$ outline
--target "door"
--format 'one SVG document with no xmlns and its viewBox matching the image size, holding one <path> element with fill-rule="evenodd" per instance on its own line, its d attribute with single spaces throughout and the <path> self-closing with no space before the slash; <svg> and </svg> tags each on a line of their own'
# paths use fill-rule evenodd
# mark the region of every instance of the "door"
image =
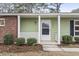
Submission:
<svg viewBox="0 0 79 59">
<path fill-rule="evenodd" d="M 46 20 L 41 20 L 41 40 L 44 40 L 42 41 L 47 40 L 51 40 L 51 22 L 48 18 L 48 20 L 44 19 Z"/>
</svg>

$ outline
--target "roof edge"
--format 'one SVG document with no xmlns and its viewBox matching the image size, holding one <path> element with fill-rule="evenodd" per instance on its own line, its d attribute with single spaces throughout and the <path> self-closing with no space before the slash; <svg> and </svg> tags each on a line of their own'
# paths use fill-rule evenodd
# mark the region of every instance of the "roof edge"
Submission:
<svg viewBox="0 0 79 59">
<path fill-rule="evenodd" d="M 67 12 L 64 12 L 60 13 L 0 13 L 0 15 L 17 15 L 15 16 L 22 15 L 79 15 L 79 13 L 71 13 Z"/>
</svg>

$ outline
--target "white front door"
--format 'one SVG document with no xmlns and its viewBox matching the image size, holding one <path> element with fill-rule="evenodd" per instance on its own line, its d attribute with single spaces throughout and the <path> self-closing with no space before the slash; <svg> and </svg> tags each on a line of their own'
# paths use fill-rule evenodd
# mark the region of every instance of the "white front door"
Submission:
<svg viewBox="0 0 79 59">
<path fill-rule="evenodd" d="M 42 18 L 41 23 L 41 40 L 44 40 L 42 41 L 47 40 L 51 40 L 51 21 L 48 19 L 43 20 Z"/>
</svg>

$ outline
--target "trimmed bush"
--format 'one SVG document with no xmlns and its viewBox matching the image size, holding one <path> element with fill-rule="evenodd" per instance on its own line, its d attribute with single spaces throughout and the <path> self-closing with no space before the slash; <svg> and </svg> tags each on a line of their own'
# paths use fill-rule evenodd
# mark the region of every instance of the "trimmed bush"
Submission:
<svg viewBox="0 0 79 59">
<path fill-rule="evenodd" d="M 17 38 L 16 41 L 16 45 L 19 46 L 23 45 L 25 42 L 25 38 Z"/>
<path fill-rule="evenodd" d="M 76 43 L 79 43 L 79 37 L 76 37 L 74 38 Z"/>
<path fill-rule="evenodd" d="M 36 44 L 37 43 L 37 39 L 33 38 L 28 38 L 27 41 L 27 45 L 32 46 Z"/>
<path fill-rule="evenodd" d="M 65 35 L 61 37 L 63 38 L 62 39 L 63 43 L 67 44 L 71 44 L 73 42 L 72 37 L 73 36 Z"/>
<path fill-rule="evenodd" d="M 14 39 L 12 34 L 11 33 L 7 33 L 3 38 L 4 38 L 4 44 L 6 45 L 10 45 L 14 43 Z"/>
</svg>

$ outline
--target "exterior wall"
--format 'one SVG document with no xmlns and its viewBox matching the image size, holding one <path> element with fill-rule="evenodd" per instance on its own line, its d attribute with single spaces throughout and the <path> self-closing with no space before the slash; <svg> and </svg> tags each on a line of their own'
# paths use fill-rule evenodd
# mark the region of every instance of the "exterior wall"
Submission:
<svg viewBox="0 0 79 59">
<path fill-rule="evenodd" d="M 29 38 L 30 37 L 34 37 L 35 39 L 35 36 L 38 40 L 38 18 L 21 18 L 21 23 L 20 23 L 21 25 L 20 29 L 22 30 L 20 31 L 21 33 L 22 38 L 23 36 Z M 18 29 L 17 25 L 18 21 L 17 23 L 17 17 L 15 16 L 0 16 L 0 18 L 5 18 L 5 26 L 0 26 L 0 43 L 4 42 L 3 41 L 3 37 L 6 33 L 10 32 L 15 36 L 13 37 L 17 37 L 17 31 L 18 33 L 17 29 L 18 31 L 17 27 Z M 70 35 L 70 22 L 71 18 L 61 18 L 61 24 L 60 22 L 61 26 L 61 36 L 66 35 Z M 50 19 L 51 21 L 51 41 L 53 41 L 57 40 L 57 33 L 58 35 L 57 30 L 57 26 L 58 22 L 57 24 L 57 18 L 42 18 L 45 19 Z"/>
<path fill-rule="evenodd" d="M 70 20 L 72 19 L 68 18 L 61 18 L 60 28 L 60 32 L 61 38 L 62 40 L 62 36 L 65 35 L 70 35 Z M 57 20 L 56 18 L 52 18 L 51 22 L 52 20 L 52 30 L 51 28 L 52 35 L 52 39 L 50 40 L 55 41 L 57 41 L 57 33 L 58 35 L 57 30 L 57 26 L 58 28 L 57 23 L 58 25 Z"/>
<path fill-rule="evenodd" d="M 38 19 L 34 18 L 21 18 L 21 22 L 20 20 L 21 24 L 20 22 L 21 26 L 21 32 L 37 32 L 38 30 L 38 23 L 37 25 Z"/>
<path fill-rule="evenodd" d="M 20 29 L 21 29 L 20 33 L 21 32 L 20 36 L 23 37 L 25 37 L 27 39 L 25 40 L 26 42 L 28 37 L 29 38 L 34 37 L 32 38 L 37 38 L 38 40 L 38 19 L 36 18 L 21 18 L 21 24 L 20 22 L 21 26 Z"/>
<path fill-rule="evenodd" d="M 17 37 L 17 17 L 15 16 L 0 16 L 0 18 L 5 18 L 5 26 L 0 26 L 0 43 L 4 42 L 3 41 L 3 37 L 6 33 L 10 32 L 15 36 L 13 37 Z"/>
<path fill-rule="evenodd" d="M 70 35 L 70 20 L 72 19 L 68 18 L 61 18 L 61 25 L 60 23 L 61 31 L 61 39 L 63 35 Z M 57 34 L 58 29 L 57 31 L 58 26 L 57 23 L 58 25 L 57 20 L 58 22 L 57 18 L 47 18 L 51 20 L 51 41 L 53 42 L 57 41 L 57 36 L 58 32 Z M 42 19 L 47 19 L 45 18 L 44 18 Z"/>
<path fill-rule="evenodd" d="M 51 21 L 51 33 L 52 31 L 51 36 L 52 37 L 51 40 L 53 41 L 57 41 L 57 18 L 52 18 Z"/>
<path fill-rule="evenodd" d="M 61 36 L 64 35 L 70 35 L 70 20 L 72 19 L 68 18 L 61 18 Z"/>
<path fill-rule="evenodd" d="M 35 37 L 38 38 L 38 19 L 36 18 L 21 18 L 21 24 L 20 22 L 21 26 L 21 36 L 23 37 L 27 37 L 27 38 L 31 37 Z M 58 26 L 56 25 L 58 24 L 57 21 L 58 21 L 56 17 L 52 18 L 43 18 L 40 20 L 44 19 L 42 20 L 47 19 L 51 20 L 51 40 L 52 42 L 57 41 L 57 33 L 58 35 L 57 30 Z M 64 35 L 70 35 L 70 20 L 72 19 L 68 18 L 61 18 L 61 25 L 60 23 L 61 27 L 61 37 Z"/>
</svg>

